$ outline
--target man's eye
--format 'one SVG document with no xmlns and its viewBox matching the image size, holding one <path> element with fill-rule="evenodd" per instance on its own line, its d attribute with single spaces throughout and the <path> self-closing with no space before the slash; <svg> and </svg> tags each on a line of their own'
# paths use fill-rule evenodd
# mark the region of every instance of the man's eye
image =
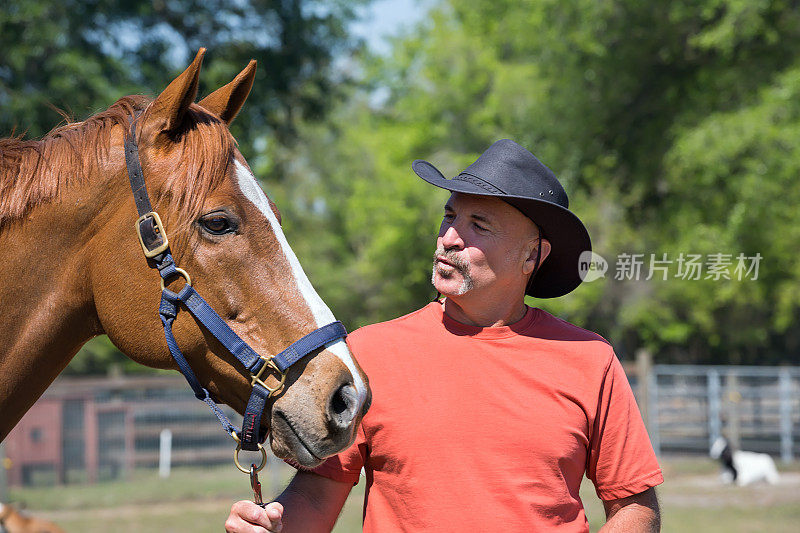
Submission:
<svg viewBox="0 0 800 533">
<path fill-rule="evenodd" d="M 477 223 L 473 223 L 475 227 L 479 230 L 484 231 L 486 231 L 486 228 Z"/>
<path fill-rule="evenodd" d="M 221 235 L 233 231 L 233 227 L 228 217 L 220 214 L 216 214 L 202 217 L 200 223 L 203 228 L 210 233 L 216 235 Z"/>
</svg>

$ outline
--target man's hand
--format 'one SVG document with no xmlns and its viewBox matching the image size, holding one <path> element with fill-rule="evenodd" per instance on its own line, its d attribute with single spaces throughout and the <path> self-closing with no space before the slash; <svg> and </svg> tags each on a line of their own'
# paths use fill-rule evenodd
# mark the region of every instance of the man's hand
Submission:
<svg viewBox="0 0 800 533">
<path fill-rule="evenodd" d="M 283 507 L 279 502 L 274 502 L 267 504 L 265 509 L 250 501 L 244 500 L 235 503 L 232 507 L 230 514 L 225 524 L 226 533 L 277 533 L 282 531 L 282 523 Z"/>
<path fill-rule="evenodd" d="M 262 533 L 267 532 L 304 533 L 327 533 L 331 531 L 353 485 L 349 483 L 332 480 L 311 472 L 301 470 L 297 472 L 292 480 L 276 501 L 269 504 L 264 509 L 249 501 L 240 501 L 234 504 L 225 525 L 227 533 Z"/>
</svg>

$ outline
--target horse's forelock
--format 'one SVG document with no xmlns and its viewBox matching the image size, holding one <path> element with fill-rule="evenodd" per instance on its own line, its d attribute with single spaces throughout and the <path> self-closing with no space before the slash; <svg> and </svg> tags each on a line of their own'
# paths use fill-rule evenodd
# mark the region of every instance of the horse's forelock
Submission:
<svg viewBox="0 0 800 533">
<path fill-rule="evenodd" d="M 193 104 L 185 116 L 182 131 L 165 142 L 176 144 L 171 148 L 178 151 L 181 163 L 164 177 L 164 183 L 155 197 L 157 203 L 172 204 L 175 208 L 170 222 L 171 232 L 185 233 L 201 212 L 208 194 L 219 186 L 229 172 L 229 166 L 232 162 L 236 144 L 225 123 L 199 106 Z"/>
<path fill-rule="evenodd" d="M 20 136 L 0 140 L 0 229 L 7 223 L 22 218 L 30 209 L 58 198 L 60 188 L 73 182 L 86 180 L 108 155 L 111 131 L 115 125 L 128 126 L 130 120 L 149 105 L 150 98 L 136 95 L 123 97 L 107 109 L 82 122 L 65 124 L 54 129 L 40 140 L 22 140 Z M 232 158 L 236 144 L 225 123 L 199 106 L 193 104 L 186 114 L 183 131 L 170 140 L 180 152 L 181 163 L 164 179 L 164 183 L 158 192 L 152 191 L 156 203 L 165 202 L 175 207 L 176 216 L 167 216 L 174 232 L 181 233 L 188 229 L 193 219 L 197 217 L 208 194 L 223 181 Z"/>
</svg>

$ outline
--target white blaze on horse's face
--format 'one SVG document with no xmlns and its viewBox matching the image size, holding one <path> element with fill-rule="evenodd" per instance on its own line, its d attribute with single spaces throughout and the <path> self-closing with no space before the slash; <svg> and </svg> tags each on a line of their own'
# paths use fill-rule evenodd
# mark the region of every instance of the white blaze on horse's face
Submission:
<svg viewBox="0 0 800 533">
<path fill-rule="evenodd" d="M 234 160 L 236 174 L 239 187 L 244 196 L 257 207 L 269 222 L 272 229 L 292 270 L 293 276 L 299 291 L 310 309 L 316 322 L 317 327 L 321 327 L 335 321 L 335 317 L 314 289 L 302 268 L 295 254 L 289 245 L 275 214 L 269 205 L 269 201 L 250 170 L 237 160 Z M 352 356 L 345 342 L 340 339 L 326 345 L 325 349 L 337 356 L 348 369 L 352 376 L 354 385 L 358 393 L 358 412 L 367 399 L 367 388 L 357 369 Z"/>
</svg>

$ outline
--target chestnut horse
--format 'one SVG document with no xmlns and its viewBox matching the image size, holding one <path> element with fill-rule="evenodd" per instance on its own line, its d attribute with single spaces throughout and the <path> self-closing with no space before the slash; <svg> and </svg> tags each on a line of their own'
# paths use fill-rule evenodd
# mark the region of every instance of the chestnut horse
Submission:
<svg viewBox="0 0 800 533">
<path fill-rule="evenodd" d="M 138 217 L 126 168 L 126 138 L 133 134 L 147 189 L 169 235 L 174 262 L 191 276 L 191 284 L 230 328 L 259 354 L 277 354 L 302 337 L 335 320 L 312 287 L 283 235 L 278 210 L 262 191 L 228 129 L 250 91 L 256 73 L 254 60 L 231 82 L 195 104 L 203 48 L 190 66 L 154 100 L 128 95 L 86 121 L 57 128 L 41 140 L 0 139 L 0 248 L 4 252 L 0 292 L 0 437 L 2 440 L 89 338 L 105 333 L 131 359 L 154 368 L 178 368 L 170 354 L 159 317 L 159 277 L 148 265 L 134 227 Z M 280 458 L 290 458 L 310 467 L 353 443 L 356 427 L 369 405 L 370 393 L 366 378 L 340 337 L 309 353 L 286 371 L 284 388 L 265 402 L 271 414 L 260 419 L 261 435 L 270 430 L 271 449 Z M 246 369 L 209 330 L 185 312 L 178 315 L 172 329 L 179 348 L 210 397 L 244 413 L 253 386 Z M 182 285 L 178 275 L 167 286 Z"/>
</svg>

